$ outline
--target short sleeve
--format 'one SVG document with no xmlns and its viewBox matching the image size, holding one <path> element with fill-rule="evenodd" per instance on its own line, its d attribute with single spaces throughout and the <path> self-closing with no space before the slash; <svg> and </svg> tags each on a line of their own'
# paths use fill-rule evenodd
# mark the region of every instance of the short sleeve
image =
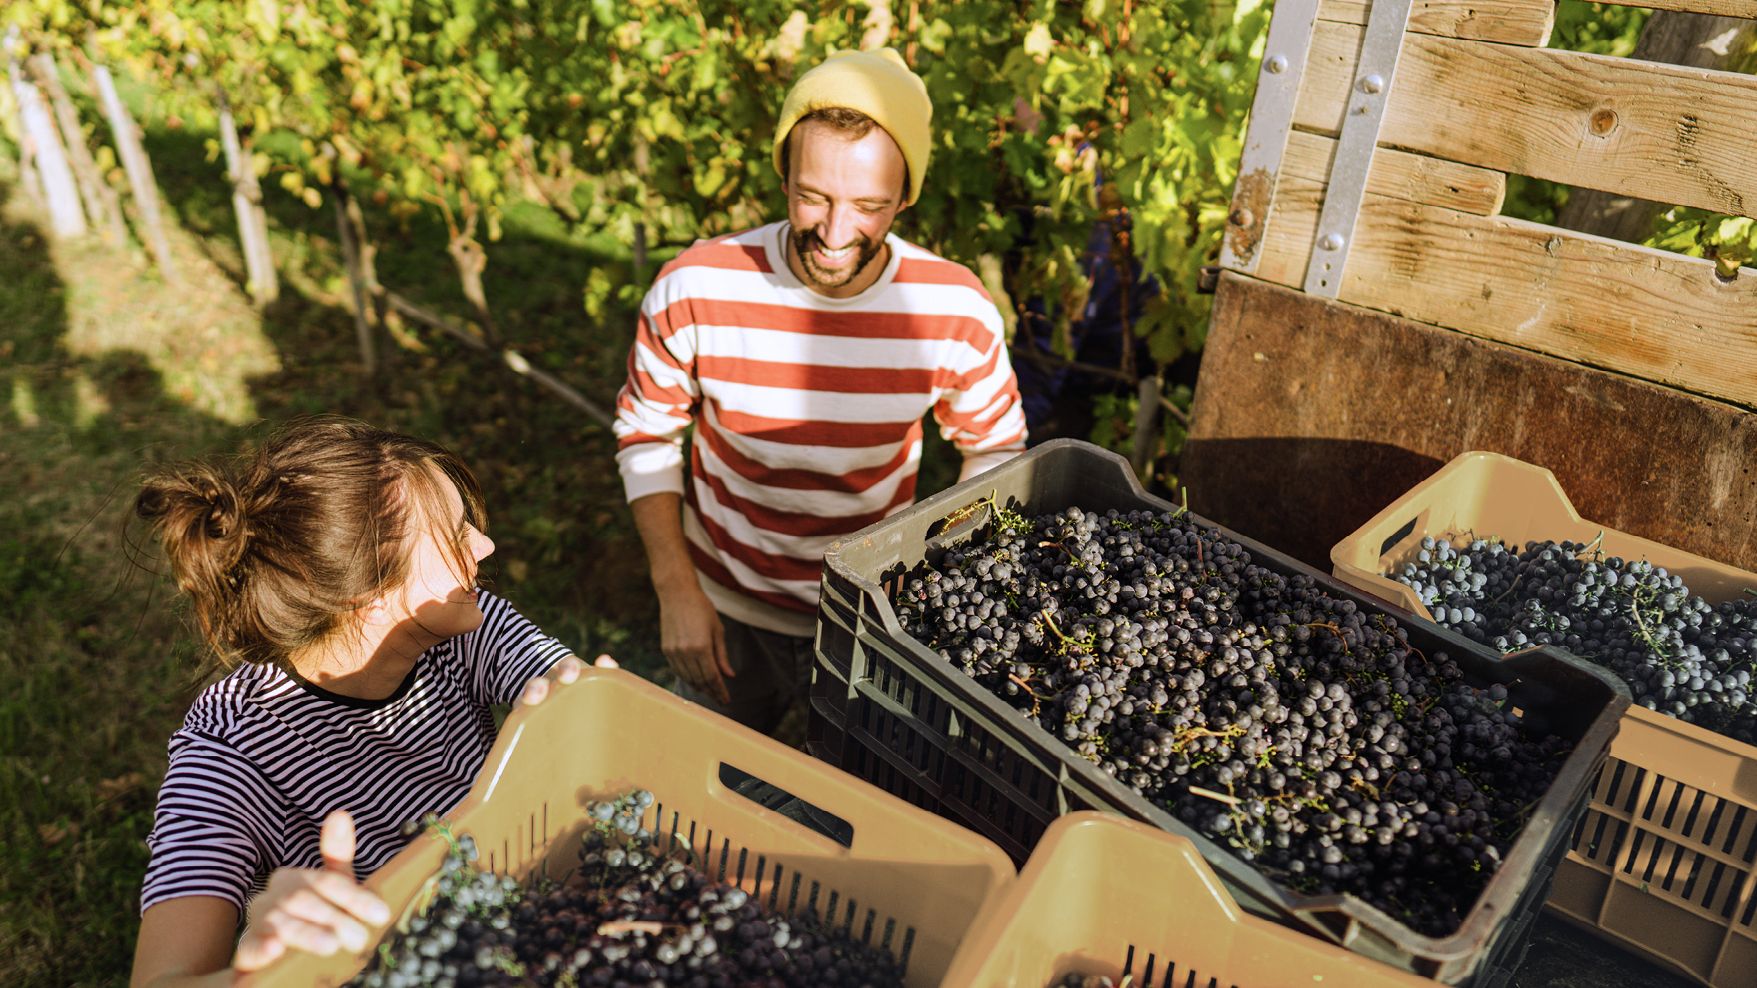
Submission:
<svg viewBox="0 0 1757 988">
<path fill-rule="evenodd" d="M 513 702 L 530 679 L 542 675 L 573 650 L 545 634 L 503 599 L 484 590 L 477 599 L 485 617 L 481 628 L 460 637 L 459 652 L 470 672 L 471 692 L 479 702 L 504 704 Z"/>
<path fill-rule="evenodd" d="M 276 858 L 272 842 L 285 828 L 286 802 L 254 765 L 232 748 L 214 740 L 180 732 L 172 737 L 169 768 L 159 791 L 153 828 L 147 840 L 150 856 L 141 896 L 141 912 L 160 902 L 185 896 L 215 896 L 231 902 L 245 916 L 249 900 Z"/>
</svg>

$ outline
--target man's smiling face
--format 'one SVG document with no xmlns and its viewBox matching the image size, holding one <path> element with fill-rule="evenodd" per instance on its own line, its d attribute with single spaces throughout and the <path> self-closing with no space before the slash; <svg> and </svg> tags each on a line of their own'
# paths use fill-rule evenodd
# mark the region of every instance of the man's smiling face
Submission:
<svg viewBox="0 0 1757 988">
<path fill-rule="evenodd" d="M 900 150 L 885 129 L 874 127 L 861 137 L 853 139 L 818 121 L 804 121 L 789 135 L 789 178 L 784 182 L 791 228 L 789 268 L 815 291 L 830 297 L 850 297 L 870 286 L 882 274 L 884 240 L 902 206 L 908 168 Z"/>
</svg>

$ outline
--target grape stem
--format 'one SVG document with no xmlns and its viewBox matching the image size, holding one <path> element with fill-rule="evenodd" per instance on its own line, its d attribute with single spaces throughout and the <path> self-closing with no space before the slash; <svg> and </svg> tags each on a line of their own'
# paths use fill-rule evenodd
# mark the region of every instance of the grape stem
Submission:
<svg viewBox="0 0 1757 988">
<path fill-rule="evenodd" d="M 1593 555 L 1595 559 L 1600 555 L 1600 550 L 1604 533 L 1605 532 L 1601 529 L 1593 541 L 1585 546 L 1574 555 L 1576 559 L 1582 559 L 1589 553 Z"/>
<path fill-rule="evenodd" d="M 1090 632 L 1081 638 L 1077 639 L 1071 638 L 1060 630 L 1047 608 L 1040 612 L 1040 616 L 1049 630 L 1056 635 L 1062 644 L 1062 654 L 1066 653 L 1067 648 L 1071 646 L 1081 651 L 1089 649 L 1095 641 L 1095 633 Z"/>
<path fill-rule="evenodd" d="M 1188 745 L 1196 740 L 1206 737 L 1216 738 L 1225 740 L 1239 737 L 1244 734 L 1244 729 L 1235 725 L 1231 725 L 1226 728 L 1218 731 L 1202 727 L 1191 727 L 1178 732 L 1174 739 L 1173 749 L 1174 753 L 1181 754 Z"/>
<path fill-rule="evenodd" d="M 600 924 L 596 930 L 596 934 L 604 936 L 618 936 L 625 933 L 633 932 L 651 935 L 659 935 L 671 930 L 681 930 L 685 928 L 679 924 L 667 924 L 655 921 L 639 920 L 619 920 Z"/>
<path fill-rule="evenodd" d="M 1523 578 L 1523 573 L 1517 575 L 1506 591 L 1496 597 L 1491 603 L 1498 603 L 1512 593 L 1519 585 Z"/>
<path fill-rule="evenodd" d="M 1192 785 L 1187 787 L 1187 791 L 1193 795 L 1217 801 L 1233 807 L 1238 806 L 1243 802 L 1236 797 L 1223 794 Z"/>
<path fill-rule="evenodd" d="M 1668 662 L 1673 658 L 1666 649 L 1662 648 L 1653 638 L 1642 615 L 1640 596 L 1641 591 L 1646 588 L 1638 586 L 1630 593 L 1630 602 L 1631 612 L 1635 620 L 1638 631 L 1644 643 L 1652 650 L 1655 655 Z M 1653 597 L 1653 592 L 1649 590 L 1649 599 Z"/>
<path fill-rule="evenodd" d="M 1341 629 L 1333 623 L 1323 622 L 1312 622 L 1305 625 L 1306 627 L 1324 629 L 1330 631 L 1342 645 L 1345 654 L 1353 655 L 1348 643 Z"/>
</svg>

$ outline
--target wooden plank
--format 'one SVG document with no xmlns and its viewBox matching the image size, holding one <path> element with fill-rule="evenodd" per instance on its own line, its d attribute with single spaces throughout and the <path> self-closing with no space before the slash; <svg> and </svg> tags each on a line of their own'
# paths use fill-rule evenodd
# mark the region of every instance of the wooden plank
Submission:
<svg viewBox="0 0 1757 988">
<path fill-rule="evenodd" d="M 1542 46 L 1548 43 L 1554 20 L 1555 0 L 1414 0 L 1409 17 L 1408 30 L 1417 33 L 1530 46 Z M 1321 0 L 1318 17 L 1322 20 L 1365 26 L 1372 0 Z"/>
<path fill-rule="evenodd" d="M 1195 397 L 1191 433 L 1178 467 L 1194 510 L 1329 571 L 1328 549 L 1451 457 L 1471 449 L 1493 450 L 1553 469 L 1580 512 L 1588 518 L 1747 569 L 1757 566 L 1757 416 L 1729 405 L 1591 368 L 1225 273 L 1221 279 Z"/>
<path fill-rule="evenodd" d="M 1363 206 L 1339 299 L 1750 406 L 1757 406 L 1757 269 L 1741 268 L 1730 282 L 1716 276 L 1714 262 L 1504 217 L 1485 217 L 1369 194 Z M 1301 286 L 1315 233 L 1322 188 L 1291 176 L 1279 182 L 1256 276 L 1282 285 Z"/>
<path fill-rule="evenodd" d="M 1406 37 L 1380 138 L 1381 143 L 1502 171 L 1727 214 L 1757 215 L 1757 98 L 1757 76 L 1552 50 L 1524 48 L 1411 34 Z M 1338 132 L 1363 33 L 1356 26 L 1318 22 L 1295 116 L 1296 126 L 1329 134 Z"/>
<path fill-rule="evenodd" d="M 1750 18 L 1757 18 L 1757 0 L 1602 0 L 1602 2 L 1623 6 L 1632 6 L 1686 12 Z"/>
<path fill-rule="evenodd" d="M 1506 179 L 1501 173 L 1428 156 L 1382 148 L 1376 152 L 1368 181 L 1368 192 L 1432 204 L 1484 216 L 1498 214 L 1505 197 Z M 1337 143 L 1335 139 L 1293 130 L 1284 157 L 1283 174 L 1293 178 L 1326 185 Z"/>
</svg>

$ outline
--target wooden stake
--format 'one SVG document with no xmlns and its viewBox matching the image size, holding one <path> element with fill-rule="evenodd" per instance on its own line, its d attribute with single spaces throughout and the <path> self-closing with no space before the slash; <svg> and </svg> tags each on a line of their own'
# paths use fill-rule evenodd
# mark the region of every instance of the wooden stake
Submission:
<svg viewBox="0 0 1757 988">
<path fill-rule="evenodd" d="M 344 184 L 338 180 L 331 184 L 331 196 L 344 263 L 353 296 L 354 319 L 362 362 L 369 375 L 376 375 L 378 364 L 374 334 L 368 311 L 368 298 L 371 293 L 361 261 L 361 254 L 350 210 L 352 197 Z"/>
<path fill-rule="evenodd" d="M 246 265 L 247 287 L 256 305 L 265 308 L 278 297 L 278 281 L 269 244 L 266 216 L 262 206 L 260 187 L 246 146 L 241 141 L 231 109 L 222 93 L 217 99 L 221 139 L 233 192 L 232 199 L 239 226 L 240 241 Z"/>
<path fill-rule="evenodd" d="M 475 351 L 496 355 L 508 370 L 534 381 L 557 396 L 607 430 L 612 427 L 613 415 L 552 375 L 529 364 L 528 360 L 513 349 L 498 350 L 463 327 L 391 291 L 385 291 L 381 294 L 389 310 L 397 315 L 447 334 Z"/>
<path fill-rule="evenodd" d="M 1138 401 L 1134 418 L 1131 445 L 1131 462 L 1137 477 L 1149 481 L 1159 442 L 1159 416 L 1161 408 L 1162 384 L 1157 374 L 1149 374 L 1141 378 L 1138 384 Z"/>
<path fill-rule="evenodd" d="M 141 132 L 119 95 L 110 71 L 102 64 L 90 60 L 88 68 L 95 89 L 100 95 L 116 148 L 126 173 L 138 216 L 139 232 L 163 278 L 170 283 L 178 281 L 177 272 L 166 234 L 160 207 L 160 198 L 150 161 L 143 146 Z"/>
<path fill-rule="evenodd" d="M 59 77 L 59 67 L 52 53 L 41 52 L 28 59 L 27 67 L 54 112 L 73 173 L 91 225 L 99 230 L 105 242 L 120 247 L 127 237 L 117 193 L 104 179 L 89 148 L 77 111 Z"/>
<path fill-rule="evenodd" d="M 37 89 L 21 72 L 8 46 L 8 73 L 18 107 L 29 155 L 33 158 L 41 185 L 41 198 L 49 212 L 52 232 L 58 237 L 70 238 L 84 235 L 88 229 L 76 185 L 53 123 Z"/>
</svg>

